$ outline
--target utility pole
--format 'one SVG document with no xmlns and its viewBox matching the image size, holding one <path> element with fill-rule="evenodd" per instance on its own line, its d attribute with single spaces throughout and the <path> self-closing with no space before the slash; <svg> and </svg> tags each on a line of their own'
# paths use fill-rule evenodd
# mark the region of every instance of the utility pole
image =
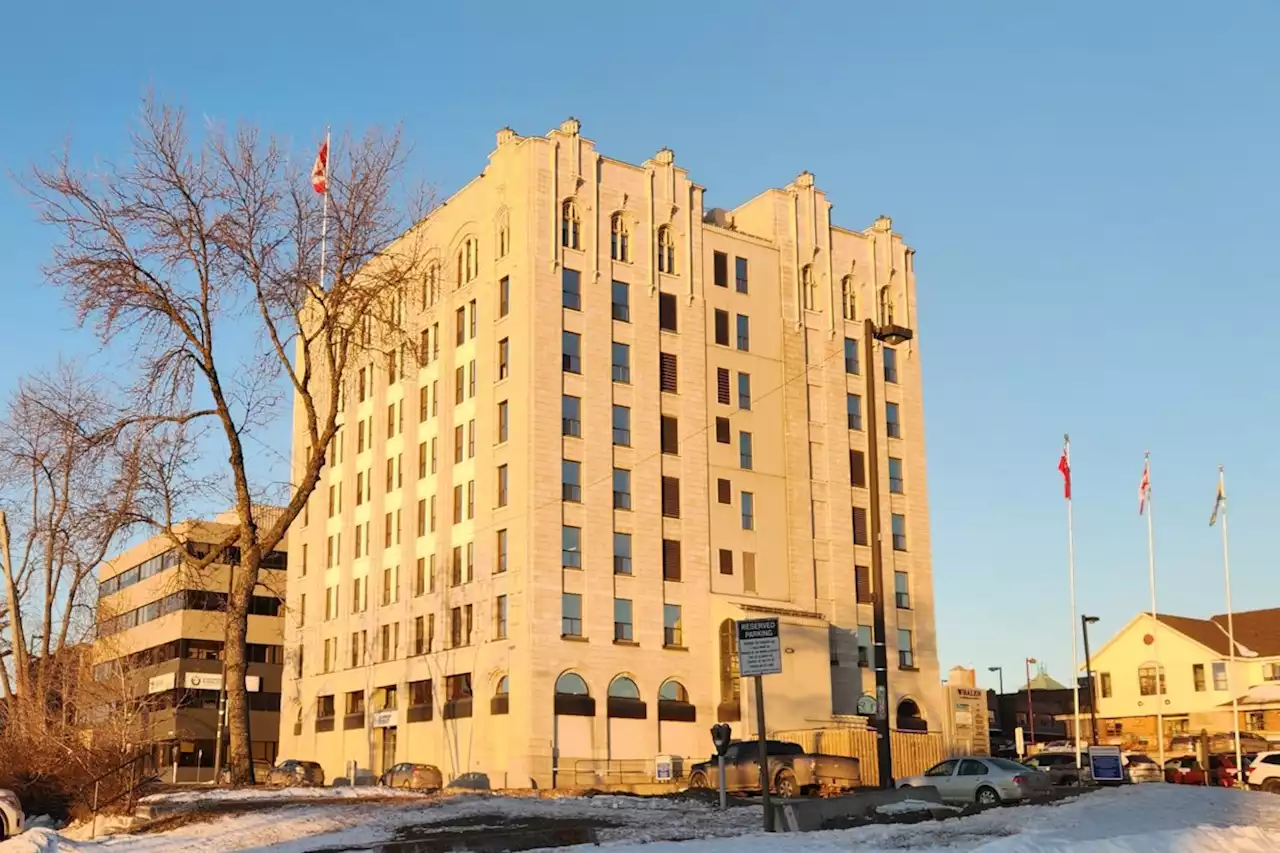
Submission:
<svg viewBox="0 0 1280 853">
<path fill-rule="evenodd" d="M 1088 630 L 1089 625 L 1099 621 L 1098 617 L 1093 617 L 1081 614 L 1083 641 L 1086 660 L 1087 686 L 1090 702 L 1091 743 L 1096 747 L 1098 743 L 1096 709 L 1097 695 L 1094 683 L 1094 676 L 1092 666 Z M 1077 731 L 1076 736 L 1078 742 L 1079 735 Z"/>
<path fill-rule="evenodd" d="M 1031 664 L 1037 663 L 1035 658 L 1029 657 L 1025 659 L 1026 675 L 1027 708 L 1029 731 L 1030 735 L 1029 739 L 1029 743 L 1035 745 L 1035 727 L 1030 669 Z"/>
</svg>

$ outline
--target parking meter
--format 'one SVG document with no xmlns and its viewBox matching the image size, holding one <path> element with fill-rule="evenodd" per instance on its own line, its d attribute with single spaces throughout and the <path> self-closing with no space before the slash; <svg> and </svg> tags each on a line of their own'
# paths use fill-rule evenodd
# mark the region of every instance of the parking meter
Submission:
<svg viewBox="0 0 1280 853">
<path fill-rule="evenodd" d="M 727 808 L 727 796 L 725 776 L 725 754 L 732 740 L 732 733 L 731 728 L 728 724 L 720 723 L 710 727 L 713 743 L 717 756 L 719 802 L 721 810 Z"/>
</svg>

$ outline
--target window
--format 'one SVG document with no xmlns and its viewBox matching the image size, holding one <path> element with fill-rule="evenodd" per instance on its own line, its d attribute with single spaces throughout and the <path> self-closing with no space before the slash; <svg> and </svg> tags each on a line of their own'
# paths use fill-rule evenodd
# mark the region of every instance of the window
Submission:
<svg viewBox="0 0 1280 853">
<path fill-rule="evenodd" d="M 718 553 L 719 563 L 719 572 L 723 575 L 733 575 L 733 551 L 726 549 L 719 549 Z"/>
<path fill-rule="evenodd" d="M 1111 674 L 1108 672 L 1099 673 L 1099 685 L 1100 693 L 1102 698 L 1111 698 L 1112 694 L 1112 685 Z"/>
<path fill-rule="evenodd" d="M 663 226 L 658 229 L 657 248 L 658 271 L 670 274 L 675 274 L 675 243 L 671 228 L 667 226 Z"/>
<path fill-rule="evenodd" d="M 498 348 L 498 379 L 503 380 L 509 377 L 509 362 L 510 346 L 508 338 L 504 338 L 499 341 Z"/>
<path fill-rule="evenodd" d="M 474 339 L 477 333 L 478 325 L 478 319 L 477 300 L 473 299 L 468 303 L 469 331 L 469 338 Z"/>
<path fill-rule="evenodd" d="M 510 308 L 510 281 L 508 276 L 503 276 L 499 282 L 499 311 L 498 315 L 500 318 L 508 316 Z"/>
<path fill-rule="evenodd" d="M 428 653 L 430 649 L 427 642 L 426 625 L 426 621 L 424 616 L 416 616 L 414 622 L 413 655 L 420 655 Z M 416 682 L 410 685 L 412 689 Z"/>
<path fill-rule="evenodd" d="M 899 572 L 895 571 L 894 575 L 895 593 L 895 604 L 898 609 L 910 609 L 909 579 L 906 572 Z"/>
<path fill-rule="evenodd" d="M 905 515 L 895 513 L 891 515 L 892 545 L 893 550 L 898 551 L 907 551 L 907 539 Z"/>
<path fill-rule="evenodd" d="M 659 325 L 662 330 L 674 332 L 678 331 L 676 295 L 669 293 L 659 293 Z"/>
<path fill-rule="evenodd" d="M 752 434 L 745 431 L 740 431 L 739 438 L 740 467 L 745 470 L 751 470 L 753 465 L 752 450 Z"/>
<path fill-rule="evenodd" d="M 748 411 L 751 409 L 751 379 L 750 374 L 740 372 L 738 375 L 738 409 Z"/>
<path fill-rule="evenodd" d="M 672 455 L 679 455 L 678 419 L 673 416 L 662 415 L 660 419 L 660 444 L 662 453 Z"/>
<path fill-rule="evenodd" d="M 455 427 L 454 434 L 454 460 L 455 464 L 461 463 L 464 458 L 464 426 L 460 424 Z"/>
<path fill-rule="evenodd" d="M 735 257 L 735 269 L 736 291 L 744 294 L 748 292 L 748 259 L 741 257 Z"/>
<path fill-rule="evenodd" d="M 563 248 L 580 249 L 580 220 L 576 204 L 571 200 L 566 200 L 562 206 L 561 229 L 561 239 Z"/>
<path fill-rule="evenodd" d="M 666 393 L 678 393 L 678 359 L 675 354 L 663 352 L 660 355 L 660 391 Z"/>
<path fill-rule="evenodd" d="M 717 345 L 729 346 L 729 315 L 727 311 L 720 309 L 715 309 L 714 314 L 714 340 Z"/>
<path fill-rule="evenodd" d="M 503 573 L 507 571 L 508 565 L 508 531 L 505 529 L 499 529 L 496 533 L 496 540 L 495 547 L 496 553 L 495 560 L 494 573 Z"/>
<path fill-rule="evenodd" d="M 630 533 L 614 532 L 613 537 L 613 562 L 615 574 L 632 575 L 632 541 Z"/>
<path fill-rule="evenodd" d="M 849 452 L 849 459 L 850 479 L 851 487 L 860 488 L 866 488 L 865 459 L 865 453 L 861 450 L 851 449 Z"/>
<path fill-rule="evenodd" d="M 457 274 L 457 281 L 459 286 L 474 279 L 479 274 L 478 239 L 469 236 L 459 250 L 457 258 L 458 265 Z"/>
<path fill-rule="evenodd" d="M 582 501 L 581 478 L 581 463 L 573 460 L 562 460 L 562 499 L 566 501 L 577 502 Z"/>
<path fill-rule="evenodd" d="M 1227 667 L 1225 662 L 1219 661 L 1212 662 L 1212 674 L 1215 691 L 1225 691 L 1229 689 Z M 1162 680 L 1162 693 L 1164 692 L 1163 687 L 1163 677 Z"/>
<path fill-rule="evenodd" d="M 612 477 L 613 489 L 613 507 L 616 509 L 631 510 L 631 474 L 630 470 L 614 468 Z"/>
<path fill-rule="evenodd" d="M 508 466 L 504 464 L 497 467 L 497 507 L 503 507 L 507 506 L 508 500 Z"/>
<path fill-rule="evenodd" d="M 717 499 L 720 504 L 732 504 L 732 488 L 731 481 L 720 477 L 717 481 Z"/>
<path fill-rule="evenodd" d="M 463 486 L 459 484 L 454 487 L 453 494 L 453 524 L 457 524 L 461 523 L 463 516 L 462 502 L 463 500 Z"/>
<path fill-rule="evenodd" d="M 629 246 L 629 233 L 626 221 L 622 214 L 616 212 L 611 218 L 611 258 L 617 261 L 630 262 Z"/>
<path fill-rule="evenodd" d="M 737 339 L 736 341 L 737 349 L 741 351 L 749 351 L 750 347 L 750 335 L 749 316 L 738 314 L 736 318 Z"/>
<path fill-rule="evenodd" d="M 1193 675 L 1194 692 L 1204 692 L 1206 689 L 1205 668 L 1204 664 L 1196 664 L 1192 665 Z"/>
<path fill-rule="evenodd" d="M 682 576 L 681 567 L 681 544 L 679 540 L 662 539 L 662 557 L 663 577 L 664 581 L 680 581 Z"/>
<path fill-rule="evenodd" d="M 872 588 L 870 568 L 864 565 L 855 565 L 855 595 L 857 603 L 874 603 L 874 596 Z"/>
<path fill-rule="evenodd" d="M 630 419 L 630 408 L 613 404 L 612 411 L 612 441 L 615 446 L 630 446 L 631 442 Z"/>
<path fill-rule="evenodd" d="M 888 437 L 901 438 L 901 424 L 899 418 L 899 407 L 897 403 L 886 403 L 885 419 L 886 421 L 886 434 Z"/>
<path fill-rule="evenodd" d="M 500 595 L 496 597 L 494 605 L 494 623 L 495 639 L 507 639 L 508 619 L 507 595 Z"/>
<path fill-rule="evenodd" d="M 614 280 L 612 284 L 612 319 L 622 322 L 630 322 L 629 295 L 629 287 L 627 283 Z"/>
<path fill-rule="evenodd" d="M 817 310 L 817 287 L 815 274 L 811 264 L 807 264 L 801 268 L 801 280 L 800 284 L 803 309 L 811 311 Z"/>
<path fill-rule="evenodd" d="M 465 366 L 459 366 L 455 372 L 455 403 L 460 404 L 464 402 L 465 398 L 465 376 L 466 378 Z"/>
<path fill-rule="evenodd" d="M 718 443 L 727 444 L 731 443 L 731 435 L 730 422 L 728 418 L 720 417 L 715 418 L 715 425 L 716 439 Z"/>
<path fill-rule="evenodd" d="M 562 568 L 582 569 L 581 537 L 581 528 L 565 525 L 562 529 Z"/>
<path fill-rule="evenodd" d="M 562 436 L 581 437 L 581 399 L 575 396 L 566 395 L 562 396 Z"/>
<path fill-rule="evenodd" d="M 897 355 L 896 350 L 890 347 L 886 346 L 883 351 L 884 380 L 888 383 L 898 383 L 898 378 Z"/>
<path fill-rule="evenodd" d="M 614 599 L 614 642 L 633 642 L 632 601 L 628 599 Z"/>
<path fill-rule="evenodd" d="M 717 403 L 724 405 L 731 405 L 730 378 L 730 371 L 725 368 L 717 368 Z"/>
<path fill-rule="evenodd" d="M 581 374 L 581 338 L 576 332 L 562 331 L 562 368 L 565 372 Z"/>
<path fill-rule="evenodd" d="M 846 394 L 847 428 L 850 430 L 862 430 L 861 397 L 854 394 Z"/>
<path fill-rule="evenodd" d="M 852 509 L 852 518 L 854 545 L 868 545 L 869 543 L 867 520 L 867 509 L 855 505 Z"/>
<path fill-rule="evenodd" d="M 460 346 L 466 341 L 466 322 L 465 307 L 459 307 L 455 313 L 455 345 Z"/>
<path fill-rule="evenodd" d="M 562 306 L 566 309 L 581 311 L 580 275 L 579 271 L 565 267 L 562 271 Z"/>
<path fill-rule="evenodd" d="M 841 283 L 841 295 L 842 315 L 845 320 L 856 320 L 856 291 L 854 281 L 852 276 L 843 276 Z"/>
<path fill-rule="evenodd" d="M 754 530 L 754 495 L 750 492 L 744 491 L 740 493 L 741 501 L 741 524 L 743 530 Z"/>
<path fill-rule="evenodd" d="M 469 367 L 468 390 L 468 399 L 475 397 L 477 385 L 477 377 L 476 362 L 474 359 L 470 361 Z"/>
<path fill-rule="evenodd" d="M 475 509 L 475 481 L 470 479 L 467 483 L 467 520 L 474 519 Z"/>
<path fill-rule="evenodd" d="M 582 637 L 582 596 L 574 593 L 562 593 L 562 637 Z"/>
<path fill-rule="evenodd" d="M 504 400 L 498 403 L 497 418 L 497 442 L 501 444 L 509 440 L 509 406 L 508 401 Z"/>
<path fill-rule="evenodd" d="M 683 647 L 682 621 L 681 606 L 673 604 L 664 604 L 664 645 L 670 647 Z"/>
<path fill-rule="evenodd" d="M 674 477 L 663 476 L 661 480 L 661 494 L 662 516 L 672 518 L 680 518 L 680 480 Z"/>
<path fill-rule="evenodd" d="M 463 616 L 461 607 L 452 607 L 449 613 L 449 648 L 457 648 L 464 645 L 463 632 Z"/>
<path fill-rule="evenodd" d="M 614 341 L 612 345 L 612 378 L 614 382 L 623 383 L 630 383 L 630 345 Z"/>
<path fill-rule="evenodd" d="M 898 643 L 899 665 L 901 669 L 914 669 L 914 656 L 912 642 L 912 631 L 905 629 L 898 629 Z"/>
<path fill-rule="evenodd" d="M 1138 672 L 1140 696 L 1149 696 L 1157 694 L 1157 665 L 1153 663 L 1140 666 Z M 1162 695 L 1166 693 L 1166 688 L 1163 668 L 1159 668 L 1159 691 Z"/>
<path fill-rule="evenodd" d="M 742 566 L 743 588 L 744 593 L 756 593 L 755 553 L 749 552 L 743 552 L 742 557 Z"/>
<path fill-rule="evenodd" d="M 889 484 L 889 489 L 891 493 L 900 494 L 904 494 L 903 468 L 902 459 L 894 457 L 889 457 L 888 462 Z"/>
<path fill-rule="evenodd" d="M 1264 681 L 1280 681 L 1280 663 L 1267 663 L 1262 665 L 1262 677 Z"/>
<path fill-rule="evenodd" d="M 718 251 L 713 252 L 713 281 L 715 286 L 728 288 L 728 257 L 726 253 Z"/>
</svg>

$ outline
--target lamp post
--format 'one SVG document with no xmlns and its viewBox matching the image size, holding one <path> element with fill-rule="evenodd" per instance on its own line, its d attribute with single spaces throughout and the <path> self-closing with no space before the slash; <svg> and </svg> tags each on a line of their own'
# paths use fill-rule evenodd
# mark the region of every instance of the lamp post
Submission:
<svg viewBox="0 0 1280 853">
<path fill-rule="evenodd" d="M 1094 674 L 1092 669 L 1088 629 L 1090 624 L 1098 623 L 1099 618 L 1081 614 L 1083 640 L 1086 662 L 1087 683 L 1090 705 L 1091 742 L 1094 747 L 1098 745 L 1096 710 L 1097 695 L 1094 684 Z M 1077 743 L 1079 740 L 1078 731 L 1076 735 Z"/>
<path fill-rule="evenodd" d="M 864 368 L 866 372 L 868 481 L 870 498 L 869 514 L 870 518 L 869 541 L 871 548 L 871 570 L 873 577 L 873 640 L 875 651 L 874 661 L 877 697 L 876 731 L 877 735 L 877 760 L 880 788 L 890 789 L 894 788 L 888 703 L 889 695 L 883 562 L 881 545 L 880 488 L 877 383 L 875 353 L 875 341 L 897 345 L 913 338 L 912 330 L 891 324 L 877 325 L 870 316 L 864 320 Z"/>
<path fill-rule="evenodd" d="M 999 694 L 1003 695 L 1004 691 L 1003 686 L 1003 666 L 992 666 L 988 668 L 988 672 L 994 672 L 998 673 L 999 687 Z"/>
<path fill-rule="evenodd" d="M 1029 657 L 1025 659 L 1026 674 L 1027 712 L 1029 728 L 1029 738 L 1028 743 L 1034 745 L 1035 743 L 1035 727 L 1030 669 L 1031 665 L 1037 663 L 1035 658 Z"/>
</svg>

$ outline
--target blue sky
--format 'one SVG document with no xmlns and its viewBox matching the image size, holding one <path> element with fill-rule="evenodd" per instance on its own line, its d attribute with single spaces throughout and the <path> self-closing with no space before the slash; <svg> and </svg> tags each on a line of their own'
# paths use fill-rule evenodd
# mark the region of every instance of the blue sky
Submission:
<svg viewBox="0 0 1280 853">
<path fill-rule="evenodd" d="M 1064 430 L 1073 438 L 1078 594 L 1081 610 L 1102 617 L 1097 644 L 1147 604 L 1146 532 L 1135 503 L 1143 450 L 1153 451 L 1160 610 L 1204 617 L 1224 608 L 1219 540 L 1207 525 L 1218 462 L 1227 465 L 1237 608 L 1276 606 L 1276 456 L 1272 430 L 1280 339 L 1247 320 L 1276 314 L 1280 301 L 1266 250 L 1280 229 L 1275 100 L 1280 67 L 1273 45 L 1280 7 L 1252 1 L 1213 9 L 1192 3 L 712 3 L 607 5 L 391 3 L 263 2 L 93 4 L 22 4 L 6 11 L 7 44 L 0 54 L 0 165 L 19 173 L 70 141 L 78 159 L 119 157 L 140 98 L 149 86 L 199 116 L 255 122 L 308 150 L 327 122 L 350 129 L 401 123 L 414 145 L 412 169 L 451 191 L 481 170 L 498 127 L 542 134 L 572 114 L 609 155 L 639 162 L 666 144 L 709 192 L 708 203 L 731 206 L 808 168 L 835 202 L 837 222 L 860 229 L 885 212 L 916 249 L 941 664 L 1006 667 L 1010 684 L 1031 654 L 1066 681 L 1071 657 L 1064 508 L 1056 466 Z M 0 346 L 0 392 L 62 351 L 88 353 L 93 347 L 39 276 L 52 236 L 35 223 L 31 205 L 11 183 L 0 187 L 0 286 L 6 308 Z"/>
</svg>

